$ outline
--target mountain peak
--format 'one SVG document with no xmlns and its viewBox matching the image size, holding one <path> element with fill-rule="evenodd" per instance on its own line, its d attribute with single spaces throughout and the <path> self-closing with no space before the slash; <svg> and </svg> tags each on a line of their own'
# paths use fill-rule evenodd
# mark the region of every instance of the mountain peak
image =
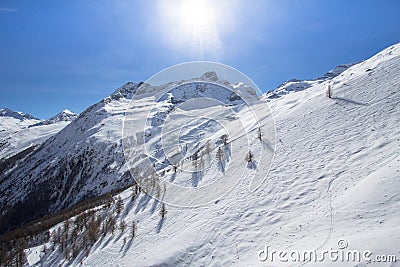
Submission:
<svg viewBox="0 0 400 267">
<path fill-rule="evenodd" d="M 117 100 L 121 98 L 124 98 L 131 99 L 137 90 L 143 83 L 144 82 L 128 82 L 116 90 L 110 95 L 111 99 Z"/>
<path fill-rule="evenodd" d="M 351 67 L 361 62 L 356 62 L 354 63 L 346 64 L 342 64 L 337 66 L 333 69 L 329 71 L 322 76 L 313 80 L 326 80 L 331 79 L 339 75 L 346 70 Z"/>
<path fill-rule="evenodd" d="M 215 71 L 209 71 L 205 73 L 201 76 L 202 81 L 203 80 L 208 81 L 218 81 L 219 78 L 218 77 Z"/>
<path fill-rule="evenodd" d="M 76 114 L 71 111 L 67 109 L 64 109 L 63 111 L 58 114 L 63 114 L 76 115 Z"/>
<path fill-rule="evenodd" d="M 71 111 L 67 109 L 64 109 L 64 110 L 60 112 L 56 115 L 48 119 L 32 125 L 28 127 L 31 127 L 45 125 L 53 124 L 59 122 L 65 121 L 66 122 L 70 122 L 74 120 L 78 117 L 79 114 L 74 113 Z"/>
<path fill-rule="evenodd" d="M 48 120 L 53 120 L 54 122 L 63 121 L 71 121 L 75 119 L 78 115 L 79 114 L 74 113 L 71 111 L 67 109 L 65 109 L 59 113 L 55 116 L 52 117 Z"/>
</svg>

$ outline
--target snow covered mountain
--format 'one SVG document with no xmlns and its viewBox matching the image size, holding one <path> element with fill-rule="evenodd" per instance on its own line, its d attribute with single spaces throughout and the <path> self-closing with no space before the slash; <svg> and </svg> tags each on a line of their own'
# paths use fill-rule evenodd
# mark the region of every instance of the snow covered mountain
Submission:
<svg viewBox="0 0 400 267">
<path fill-rule="evenodd" d="M 29 120 L 40 120 L 29 114 L 21 112 L 17 112 L 7 108 L 3 108 L 1 109 L 0 110 L 0 116 L 3 117 L 8 117 L 20 120 L 20 121 Z"/>
<path fill-rule="evenodd" d="M 250 141 L 235 127 L 228 146 L 224 147 L 221 135 L 224 131 L 215 121 L 235 126 L 238 119 L 226 110 L 227 106 L 234 105 L 239 115 L 247 114 L 235 95 L 215 93 L 219 84 L 206 88 L 202 84 L 178 85 L 166 98 L 156 99 L 155 95 L 159 88 L 139 83 L 128 83 L 100 102 L 90 107 L 75 120 L 25 157 L 5 166 L 0 165 L 0 200 L 2 233 L 15 226 L 15 218 L 22 218 L 21 223 L 69 206 L 81 200 L 130 185 L 130 188 L 118 194 L 114 201 L 68 217 L 69 220 L 51 227 L 50 240 L 32 244 L 26 251 L 29 263 L 34 265 L 135 266 L 271 266 L 304 265 L 298 262 L 261 261 L 266 245 L 270 250 L 297 251 L 311 250 L 320 253 L 329 249 L 369 251 L 372 261 L 378 255 L 393 255 L 400 258 L 400 224 L 397 217 L 400 211 L 400 118 L 400 44 L 395 44 L 367 60 L 327 76 L 295 90 L 287 90 L 276 98 L 271 98 L 270 92 L 262 97 L 271 108 L 274 119 L 276 140 L 274 161 L 266 181 L 254 192 L 248 191 L 251 175 L 263 166 L 263 159 L 255 159 L 254 168 L 245 168 L 245 155 L 235 153 L 234 147 L 250 147 L 255 151 L 261 145 L 256 132 L 249 132 Z M 204 187 L 224 175 L 238 182 L 231 191 L 213 203 L 195 208 L 185 208 L 163 204 L 140 191 L 133 181 L 145 174 L 143 141 L 157 171 L 156 177 L 187 187 Z M 131 115 L 133 136 L 137 137 L 133 142 L 131 162 L 126 162 L 123 153 L 122 129 L 124 117 L 127 113 Z M 181 166 L 193 168 L 196 151 L 206 151 L 207 143 L 211 144 L 210 153 L 202 154 L 209 167 L 202 172 L 200 177 L 184 171 Z M 331 261 L 327 257 L 319 266 L 367 266 L 366 258 L 355 261 Z M 208 95 L 214 98 L 218 97 L 222 104 L 197 103 L 196 108 L 185 104 L 190 98 Z M 164 151 L 159 150 L 161 122 L 182 130 L 177 137 L 170 130 L 163 134 Z M 167 146 L 179 138 L 186 145 L 176 153 L 176 147 Z M 205 196 L 194 195 L 188 201 L 195 203 Z M 147 122 L 145 136 L 141 135 L 143 128 L 133 126 L 142 124 Z M 333 98 L 326 97 L 325 92 L 330 84 Z M 260 119 L 260 125 L 266 125 L 270 117 L 266 116 Z M 182 118 L 191 117 L 193 122 L 184 124 Z M 248 89 L 229 84 L 239 92 Z M 170 162 L 163 160 L 165 155 L 178 161 Z M 221 146 L 224 156 L 217 156 Z M 221 168 L 221 161 L 230 168 Z M 128 100 L 136 95 L 134 103 Z M 205 195 L 214 193 L 211 189 Z"/>
<path fill-rule="evenodd" d="M 338 66 L 332 70 L 331 70 L 322 76 L 318 78 L 309 80 L 304 80 L 292 79 L 285 82 L 280 85 L 274 90 L 269 91 L 265 94 L 268 99 L 278 98 L 291 92 L 295 92 L 304 90 L 313 86 L 317 84 L 320 84 L 337 76 L 341 74 L 341 73 L 357 63 L 353 63 L 351 64 L 343 64 Z"/>
<path fill-rule="evenodd" d="M 234 190 L 213 204 L 195 209 L 184 209 L 176 207 L 167 207 L 168 212 L 165 219 L 153 211 L 163 208 L 155 201 L 147 199 L 144 195 L 131 201 L 131 189 L 119 194 L 125 202 L 125 209 L 118 221 L 135 222 L 137 230 L 132 242 L 108 234 L 106 239 L 100 239 L 88 256 L 72 261 L 74 265 L 82 262 L 83 266 L 110 265 L 128 266 L 133 263 L 137 266 L 162 265 L 166 266 L 189 265 L 236 266 L 299 265 L 276 261 L 269 264 L 258 259 L 259 251 L 268 246 L 275 250 L 314 250 L 318 252 L 331 248 L 338 249 L 338 240 L 347 241 L 349 250 L 372 251 L 371 259 L 378 255 L 394 255 L 399 258 L 400 226 L 397 216 L 400 210 L 400 130 L 398 126 L 400 121 L 400 45 L 398 44 L 384 50 L 368 60 L 353 66 L 332 79 L 315 84 L 307 89 L 282 96 L 269 102 L 274 115 L 278 141 L 273 165 L 267 181 L 254 193 L 248 192 L 246 180 L 238 184 Z M 360 262 L 332 262 L 327 259 L 318 265 L 353 266 L 367 264 L 362 257 Z M 328 83 L 332 85 L 333 99 L 324 96 Z M 47 263 L 58 256 L 59 251 L 48 254 Z M 129 231 L 120 231 L 121 236 L 131 240 Z"/>
<path fill-rule="evenodd" d="M 68 207 L 92 196 L 97 196 L 128 185 L 134 182 L 125 163 L 122 145 L 122 122 L 132 94 L 144 96 L 151 94 L 159 88 L 150 85 L 141 87 L 142 83 L 133 83 L 129 82 L 114 92 L 111 96 L 88 108 L 66 127 L 37 147 L 34 151 L 24 158 L 10 164 L 0 176 L 0 206 L 7 207 L 3 214 L 0 231 L 5 232 L 18 225 L 15 221 L 15 216 L 22 211 L 25 216 L 21 216 L 20 224 Z M 212 87 L 200 86 L 194 87 L 178 87 L 174 93 L 176 103 L 181 102 L 191 95 L 217 95 L 221 92 Z M 170 99 L 159 99 L 160 111 L 156 116 L 167 113 L 171 106 Z M 231 92 L 218 96 L 220 100 L 234 104 L 238 101 Z M 154 102 L 153 98 L 144 99 L 144 105 L 148 105 Z M 241 85 L 235 85 L 235 90 L 240 90 Z M 246 87 L 245 92 L 252 94 Z M 34 129 L 47 125 L 29 128 Z M 140 118 L 146 118 L 144 113 Z M 21 177 L 30 177 L 22 180 Z M 143 129 L 137 129 L 138 133 Z M 140 87 L 142 91 L 137 91 Z"/>
<path fill-rule="evenodd" d="M 40 122 L 40 119 L 36 118 L 32 115 L 21 112 L 17 112 L 7 108 L 3 108 L 1 109 L 0 110 L 0 133 L 9 132 L 13 133 L 14 132 L 24 128 L 35 123 Z"/>
<path fill-rule="evenodd" d="M 56 115 L 48 119 L 35 124 L 28 126 L 31 127 L 32 127 L 44 125 L 54 124 L 58 122 L 70 122 L 74 120 L 78 117 L 79 114 L 74 113 L 67 109 L 65 109 Z"/>
<path fill-rule="evenodd" d="M 0 109 L 0 159 L 10 157 L 19 153 L 26 149 L 39 145 L 47 139 L 55 134 L 67 125 L 79 115 L 75 114 L 68 110 L 64 110 L 55 116 L 47 120 L 41 120 L 34 117 L 32 115 L 21 112 L 16 112 L 9 109 Z"/>
</svg>

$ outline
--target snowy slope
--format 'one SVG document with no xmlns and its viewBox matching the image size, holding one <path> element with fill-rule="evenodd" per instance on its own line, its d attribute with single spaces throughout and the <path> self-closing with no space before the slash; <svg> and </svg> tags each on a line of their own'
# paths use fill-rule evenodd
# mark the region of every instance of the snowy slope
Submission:
<svg viewBox="0 0 400 267">
<path fill-rule="evenodd" d="M 348 248 L 354 250 L 369 250 L 376 254 L 393 254 L 400 258 L 400 223 L 398 216 L 400 209 L 400 105 L 400 45 L 396 44 L 362 63 L 352 66 L 334 78 L 313 84 L 308 88 L 269 100 L 276 126 L 276 151 L 273 165 L 267 180 L 254 192 L 248 191 L 249 179 L 242 179 L 230 192 L 214 203 L 196 208 L 182 208 L 168 205 L 166 219 L 159 218 L 160 203 L 142 194 L 132 202 L 130 189 L 120 194 L 125 203 L 125 208 L 117 220 L 125 220 L 129 226 L 133 220 L 137 223 L 137 232 L 131 241 L 128 231 L 100 239 L 87 257 L 80 257 L 76 260 L 65 261 L 57 249 L 45 257 L 44 264 L 50 265 L 56 263 L 87 266 L 251 266 L 303 265 L 298 263 L 262 262 L 258 259 L 258 252 L 268 246 L 275 250 L 315 250 L 319 252 L 328 248 L 338 249 L 337 241 L 344 238 L 348 243 Z M 193 133 L 202 132 L 213 141 L 220 133 L 214 124 L 206 127 L 188 126 L 183 137 L 191 146 L 200 141 Z M 186 172 L 165 172 L 162 178 L 177 181 L 186 186 L 189 180 Z M 148 114 L 141 114 L 141 107 L 151 103 L 151 95 L 146 95 L 136 104 L 137 120 L 145 119 Z M 211 163 L 211 167 L 205 172 L 200 184 L 209 182 L 220 171 L 217 164 Z M 213 109 L 192 109 L 173 111 L 187 114 L 213 113 Z M 318 265 L 357 266 L 358 262 L 332 262 L 328 260 Z M 229 164 L 230 173 L 242 173 L 241 164 Z M 238 146 L 248 146 L 238 133 L 233 143 Z M 103 108 L 110 112 L 118 109 L 112 100 Z M 324 95 L 329 83 L 332 87 L 334 97 L 330 99 Z M 159 111 L 168 110 L 168 103 L 159 103 Z M 231 154 L 231 160 L 244 159 L 243 155 Z M 171 120 L 171 125 L 181 128 L 179 120 Z M 157 144 L 151 137 L 148 144 Z M 222 113 L 220 119 L 227 119 L 226 114 Z M 212 130 L 204 132 L 209 126 Z M 196 202 L 196 195 L 191 201 Z M 397 266 L 392 264 L 382 266 Z"/>
<path fill-rule="evenodd" d="M 30 143 L 27 145 L 25 144 L 21 146 L 17 144 L 14 140 L 15 136 L 19 135 L 19 132 L 25 130 L 30 125 L 32 125 L 41 121 L 40 119 L 36 118 L 29 114 L 26 114 L 22 112 L 17 112 L 6 108 L 4 109 L 0 109 L 0 158 L 4 158 L 17 153 L 28 147 Z M 26 138 L 22 140 L 26 140 Z"/>
<path fill-rule="evenodd" d="M 8 109 L 1 109 L 0 112 L 1 115 L 0 120 L 0 158 L 6 158 L 16 154 L 32 146 L 38 145 L 44 142 L 44 141 L 58 132 L 78 116 L 78 115 L 66 110 L 47 120 L 40 120 L 28 114 L 28 115 L 21 112 L 15 112 Z"/>
<path fill-rule="evenodd" d="M 266 99 L 273 99 L 278 98 L 291 92 L 295 92 L 304 90 L 311 87 L 322 83 L 334 78 L 339 75 L 346 70 L 357 63 L 351 64 L 343 64 L 338 66 L 332 70 L 329 71 L 322 76 L 318 78 L 309 80 L 304 80 L 292 79 L 285 82 L 280 85 L 274 90 L 268 91 L 265 95 Z"/>
<path fill-rule="evenodd" d="M 48 128 L 52 129 L 54 125 L 60 125 L 59 131 L 45 140 L 30 156 L 8 167 L 4 173 L 0 173 L 0 202 L 3 207 L 10 207 L 3 215 L 3 219 L 0 223 L 2 231 L 12 228 L 15 224 L 11 214 L 24 210 L 28 210 L 18 221 L 22 223 L 69 206 L 87 197 L 103 193 L 127 184 L 129 179 L 121 168 L 123 161 L 121 142 L 121 126 L 125 108 L 128 101 L 121 92 L 117 91 L 113 95 L 90 107 L 71 123 L 63 121 L 53 124 L 36 126 L 28 128 L 28 132 Z M 127 88 L 132 89 L 138 85 L 129 84 L 119 89 L 122 91 Z M 42 195 L 46 196 L 43 198 L 37 198 Z M 22 177 L 29 177 L 23 180 Z M 31 209 L 29 207 L 39 207 Z"/>
<path fill-rule="evenodd" d="M 7 108 L 2 108 L 4 109 L 0 109 L 0 132 L 3 136 L 7 131 L 7 134 L 12 133 L 19 130 L 27 127 L 28 126 L 41 121 L 41 120 L 29 114 L 26 114 L 22 112 L 18 112 L 11 110 Z"/>
<path fill-rule="evenodd" d="M 145 107 L 153 104 L 154 100 L 152 96 L 156 87 L 141 87 L 145 91 L 136 92 L 141 83 L 127 83 L 102 101 L 90 107 L 71 123 L 56 134 L 48 139 L 26 158 L 8 167 L 4 173 L 0 173 L 0 204 L 8 209 L 2 213 L 1 231 L 6 231 L 16 226 L 14 215 L 23 212 L 18 221 L 20 224 L 52 212 L 61 210 L 89 197 L 101 195 L 114 189 L 122 188 L 134 182 L 125 163 L 122 145 L 122 124 L 133 93 L 139 95 L 144 98 L 135 111 L 139 120 L 145 120 L 147 115 Z M 213 86 L 206 88 L 188 88 L 187 94 L 179 94 L 185 90 L 178 88 L 175 92 L 175 101 L 180 102 L 190 94 L 201 95 L 217 96 L 219 92 L 215 92 Z M 153 121 L 156 123 L 157 119 L 168 111 L 170 99 L 160 99 L 158 112 L 156 109 Z M 231 91 L 221 96 L 219 100 L 224 100 L 231 105 L 238 103 Z M 154 124 L 150 131 L 156 132 L 159 127 Z M 141 153 L 138 145 L 136 156 L 140 159 Z M 29 127 L 30 131 L 39 127 L 44 127 L 48 125 Z M 241 89 L 241 85 L 232 85 L 237 90 Z M 154 138 L 149 144 L 155 144 L 158 138 Z M 137 128 L 137 132 L 142 133 L 143 128 Z M 141 103 L 144 107 L 141 115 Z"/>
</svg>

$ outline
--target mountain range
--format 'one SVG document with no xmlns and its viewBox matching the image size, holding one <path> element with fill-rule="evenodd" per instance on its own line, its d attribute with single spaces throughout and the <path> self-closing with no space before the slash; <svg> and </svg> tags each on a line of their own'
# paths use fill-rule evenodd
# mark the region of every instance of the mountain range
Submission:
<svg viewBox="0 0 400 267">
<path fill-rule="evenodd" d="M 156 99 L 157 86 L 128 82 L 110 95 L 78 115 L 65 111 L 46 121 L 39 120 L 30 115 L 5 109 L 1 109 L 0 184 L 0 233 L 4 234 L 48 221 L 48 216 L 68 210 L 68 215 L 48 226 L 46 238 L 39 239 L 31 234 L 24 248 L 27 262 L 34 266 L 73 265 L 170 266 L 193 265 L 265 266 L 259 255 L 266 246 L 278 250 L 313 250 L 318 252 L 331 248 L 338 248 L 338 240 L 344 240 L 350 249 L 363 251 L 370 250 L 375 255 L 400 255 L 400 225 L 397 218 L 400 208 L 400 132 L 399 128 L 400 108 L 400 45 L 396 44 L 366 60 L 355 64 L 341 65 L 319 78 L 307 80 L 290 80 L 259 97 L 263 107 L 271 112 L 260 119 L 260 127 L 249 126 L 247 133 L 236 128 L 235 123 L 248 115 L 246 105 L 235 96 L 243 91 L 253 96 L 249 88 L 219 80 L 212 70 L 204 76 L 178 84 L 168 97 Z M 229 192 L 207 205 L 191 208 L 168 205 L 138 187 L 138 180 L 148 176 L 186 187 L 203 188 L 222 178 L 237 181 Z M 250 159 L 241 151 L 248 150 L 256 154 L 261 149 L 274 150 L 274 158 L 265 181 L 253 192 L 248 190 L 251 179 L 263 166 L 264 157 Z M 73 212 L 73 208 L 86 200 L 106 195 L 108 200 L 96 206 Z M 128 161 L 126 157 L 126 141 L 123 134 L 128 113 L 133 141 Z M 201 196 L 194 195 L 184 201 L 193 204 L 215 193 L 210 189 Z M 216 98 L 220 104 L 189 103 L 199 97 Z M 178 136 L 163 132 L 162 126 L 168 123 L 170 129 L 181 129 Z M 367 263 L 366 258 L 356 262 L 339 262 L 347 267 Z M 224 145 L 224 127 L 234 131 Z M 148 158 L 156 173 L 146 173 Z M 195 83 L 202 79 L 212 79 L 213 85 Z M 221 93 L 219 86 L 229 87 L 234 93 Z M 172 194 L 172 199 L 177 201 L 185 196 Z M 332 98 L 325 96 L 328 87 L 332 92 Z M 199 163 L 209 166 L 198 172 Z M 338 264 L 338 262 L 324 262 L 325 266 Z M 187 172 L 185 168 L 195 168 L 195 172 Z M 184 146 L 174 146 L 176 139 Z M 271 265 L 288 265 L 278 261 Z M 183 123 L 182 118 L 188 118 L 190 123 Z M 145 129 L 134 125 L 147 125 Z"/>
<path fill-rule="evenodd" d="M 76 118 L 79 114 L 75 114 L 68 110 L 64 110 L 48 120 L 41 120 L 29 114 L 13 111 L 7 108 L 0 109 L 0 159 L 9 157 L 19 153 L 24 150 L 40 144 L 50 137 L 58 132 Z"/>
</svg>

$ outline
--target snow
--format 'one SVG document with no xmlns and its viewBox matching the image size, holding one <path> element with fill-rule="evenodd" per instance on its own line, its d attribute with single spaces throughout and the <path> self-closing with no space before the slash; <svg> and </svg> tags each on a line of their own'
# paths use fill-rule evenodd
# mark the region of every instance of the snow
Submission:
<svg viewBox="0 0 400 267">
<path fill-rule="evenodd" d="M 3 117 L 9 117 L 20 120 L 20 121 L 29 120 L 40 120 L 31 115 L 23 112 L 18 111 L 18 112 L 12 110 L 7 108 L 3 108 L 1 109 L 0 110 L 0 116 Z"/>
<path fill-rule="evenodd" d="M 6 112 L 1 112 L 0 121 L 0 159 L 17 153 L 21 151 L 29 146 L 30 142 L 21 146 L 14 141 L 14 137 L 19 135 L 19 131 L 26 129 L 30 125 L 40 122 L 40 120 L 35 118 L 28 118 L 17 116 L 14 114 L 20 115 L 19 113 L 9 110 Z M 26 136 L 22 140 L 26 140 Z M 1 111 L 5 111 L 3 108 Z"/>
<path fill-rule="evenodd" d="M 67 125 L 70 123 L 68 122 L 58 122 L 60 123 L 50 125 L 46 125 L 29 128 L 22 129 L 11 134 L 3 139 L 7 144 L 7 146 L 1 149 L 0 158 L 5 158 L 9 157 L 34 145 L 41 144 L 50 137 L 54 135 Z"/>
<path fill-rule="evenodd" d="M 70 122 L 74 120 L 78 117 L 78 114 L 76 114 L 66 109 L 56 115 L 48 119 L 35 124 L 28 126 L 30 127 L 46 125 L 53 124 L 64 121 L 66 122 Z"/>
<path fill-rule="evenodd" d="M 67 109 L 65 109 L 61 112 L 64 113 L 72 115 L 74 114 L 76 114 L 71 111 Z"/>
<path fill-rule="evenodd" d="M 123 244 L 123 238 L 110 235 L 100 241 L 82 262 L 82 266 L 180 266 L 184 265 L 205 266 L 287 266 L 288 263 L 277 262 L 269 263 L 259 261 L 256 253 L 267 245 L 276 250 L 321 250 L 337 247 L 337 240 L 344 239 L 349 242 L 349 249 L 370 250 L 375 254 L 393 254 L 400 258 L 400 223 L 398 216 L 400 209 L 400 127 L 400 45 L 396 44 L 363 62 L 350 67 L 334 78 L 318 82 L 311 82 L 308 87 L 285 94 L 275 99 L 268 99 L 275 124 L 276 143 L 274 161 L 266 179 L 256 191 L 250 191 L 251 178 L 255 170 L 248 169 L 241 180 L 238 175 L 243 173 L 244 155 L 232 151 L 226 181 L 238 181 L 223 197 L 211 203 L 193 208 L 185 208 L 167 205 L 167 215 L 163 221 L 159 217 L 160 202 L 142 194 L 134 202 L 130 202 L 130 188 L 120 194 L 126 205 L 121 217 L 129 224 L 135 220 L 138 229 L 135 238 L 127 244 Z M 228 121 L 233 146 L 243 149 L 248 147 L 247 140 L 229 113 L 220 105 L 207 105 L 202 103 L 197 107 L 187 105 L 172 112 L 166 130 L 165 141 L 167 145 L 180 138 L 188 144 L 189 154 L 199 146 L 200 134 L 214 143 L 224 130 L 211 120 L 201 119 L 200 114 L 218 121 Z M 96 142 L 120 139 L 124 110 L 129 106 L 129 102 L 121 95 L 117 101 L 110 100 L 98 111 L 115 114 L 97 121 L 90 129 L 96 130 Z M 152 135 L 145 140 L 149 151 L 157 151 L 158 137 L 161 130 L 157 118 L 166 114 L 168 98 L 156 104 L 150 119 L 149 131 Z M 154 103 L 153 90 L 141 91 L 141 97 L 126 111 L 135 115 L 131 120 L 141 126 L 150 114 L 146 112 Z M 204 186 L 220 177 L 222 173 L 215 161 L 210 160 L 209 168 L 205 171 L 197 186 Z M 190 186 L 191 176 L 182 170 L 175 175 L 171 172 L 165 172 L 164 180 L 173 180 L 184 186 Z M 187 123 L 178 137 L 171 129 L 182 127 L 182 121 L 189 116 L 198 118 L 197 123 Z M 132 151 L 135 166 L 141 167 L 141 142 Z M 326 262 L 319 265 L 354 266 L 359 262 Z M 156 153 L 152 155 L 160 171 L 167 169 Z M 237 115 L 246 121 L 246 109 L 239 105 Z M 328 85 L 332 85 L 333 99 L 327 98 L 324 93 Z M 193 195 L 189 203 L 202 202 L 204 196 Z M 250 146 L 257 151 L 257 139 L 253 137 Z M 48 257 L 48 263 L 59 256 L 56 251 Z M 272 118 L 264 116 L 259 124 L 264 125 Z M 61 265 L 79 265 L 80 262 L 65 262 Z M 66 136 L 72 126 L 63 130 L 61 134 Z M 175 147 L 165 152 L 173 154 Z M 133 129 L 139 136 L 141 129 Z M 99 122 L 105 124 L 98 129 Z M 177 200 L 184 196 L 176 195 Z M 245 128 L 254 128 L 253 124 Z"/>
<path fill-rule="evenodd" d="M 38 245 L 40 246 L 33 247 L 25 250 L 26 256 L 27 254 L 27 259 L 29 266 L 32 266 L 37 264 L 39 265 L 41 260 L 41 256 L 43 256 L 43 246 L 45 245 Z"/>
<path fill-rule="evenodd" d="M 17 112 L 7 109 L 1 109 L 0 112 L 2 115 L 0 118 L 0 158 L 6 158 L 14 155 L 32 146 L 41 144 L 50 137 L 57 133 L 72 121 L 71 120 L 77 117 L 77 115 L 67 110 L 61 112 L 55 116 L 45 121 L 37 119 L 30 115 L 21 112 Z"/>
<path fill-rule="evenodd" d="M 275 99 L 292 92 L 296 92 L 301 91 L 316 85 L 332 79 L 339 75 L 349 68 L 358 63 L 353 63 L 351 64 L 344 64 L 340 65 L 326 73 L 321 77 L 315 79 L 309 80 L 304 80 L 292 79 L 287 81 L 283 83 L 276 89 L 272 91 L 267 92 L 264 96 L 265 99 Z"/>
</svg>

